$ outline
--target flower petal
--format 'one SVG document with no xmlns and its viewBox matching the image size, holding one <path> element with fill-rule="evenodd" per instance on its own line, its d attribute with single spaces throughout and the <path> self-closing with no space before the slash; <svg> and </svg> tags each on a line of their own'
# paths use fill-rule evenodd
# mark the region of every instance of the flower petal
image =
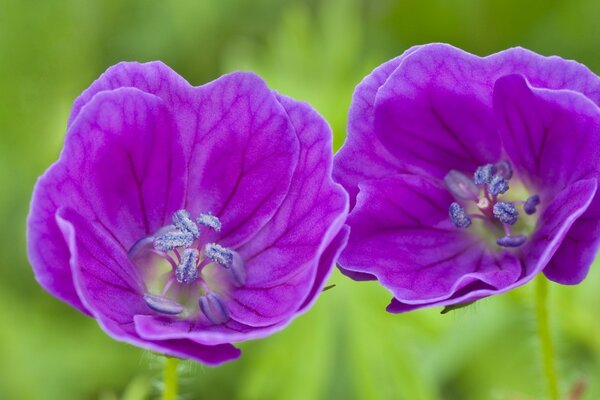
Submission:
<svg viewBox="0 0 600 400">
<path fill-rule="evenodd" d="M 349 193 L 351 208 L 354 207 L 359 182 L 367 180 L 380 178 L 404 172 L 404 170 L 398 161 L 376 138 L 374 131 L 374 105 L 376 96 L 379 89 L 393 72 L 402 62 L 407 57 L 420 47 L 416 46 L 407 50 L 401 55 L 379 66 L 363 79 L 354 92 L 349 112 L 348 129 L 348 134 L 343 146 L 336 154 L 334 164 L 334 178 L 344 186 Z"/>
<path fill-rule="evenodd" d="M 126 251 L 138 240 L 163 226 L 173 211 L 179 208 L 183 200 L 184 192 L 185 163 L 181 158 L 181 147 L 170 116 L 159 98 L 130 88 L 100 93 L 88 104 L 70 128 L 61 157 L 39 180 L 34 191 L 28 222 L 28 254 L 38 280 L 45 289 L 78 308 L 84 310 L 75 293 L 68 265 L 68 251 L 53 218 L 58 208 L 65 207 L 77 208 L 82 215 L 107 229 Z"/>
<path fill-rule="evenodd" d="M 542 192 L 540 195 L 543 201 L 545 191 L 549 197 L 571 183 L 579 179 L 600 173 L 600 108 L 581 94 L 571 91 L 554 91 L 531 88 L 522 75 L 510 75 L 499 79 L 495 84 L 494 95 L 494 106 L 503 143 L 519 177 Z"/>
<path fill-rule="evenodd" d="M 409 165 L 412 170 L 440 178 L 453 169 L 468 173 L 473 173 L 478 166 L 498 160 L 500 156 L 500 141 L 495 129 L 491 104 L 491 91 L 485 79 L 488 72 L 479 58 L 464 52 L 452 51 L 445 47 L 439 48 L 422 47 L 405 59 L 378 91 L 375 104 L 374 131 L 387 149 L 403 163 Z"/>
<path fill-rule="evenodd" d="M 222 227 L 219 243 L 228 247 L 238 247 L 255 234 L 271 219 L 286 195 L 299 158 L 299 143 L 293 128 L 284 109 L 277 100 L 274 94 L 258 76 L 248 73 L 233 73 L 199 88 L 196 92 L 198 126 L 189 161 L 188 193 L 186 207 L 193 215 L 209 211 L 221 219 Z"/>
<path fill-rule="evenodd" d="M 290 318 L 307 299 L 317 275 L 319 259 L 342 227 L 347 215 L 348 199 L 341 186 L 333 182 L 331 175 L 331 130 L 321 116 L 308 105 L 282 96 L 278 97 L 292 123 L 301 145 L 299 162 L 294 174 L 288 194 L 274 216 L 247 244 L 238 250 L 244 260 L 248 278 L 245 285 L 232 293 L 233 301 L 228 306 L 231 316 L 239 322 L 254 326 L 266 326 Z M 333 259 L 328 269 L 326 276 L 333 266 Z"/>
<path fill-rule="evenodd" d="M 172 340 L 149 340 L 141 338 L 134 329 L 133 318 L 134 314 L 154 314 L 143 301 L 144 286 L 138 271 L 121 248 L 109 234 L 100 228 L 95 227 L 91 222 L 70 208 L 62 208 L 58 211 L 56 219 L 70 250 L 70 263 L 77 292 L 86 307 L 98 321 L 101 327 L 113 338 L 151 350 L 177 357 L 189 358 L 211 365 L 216 365 L 239 357 L 240 351 L 229 344 L 214 346 L 207 346 L 188 339 Z"/>
<path fill-rule="evenodd" d="M 241 244 L 270 218 L 285 194 L 296 162 L 298 145 L 284 111 L 263 81 L 255 74 L 239 72 L 227 75 L 205 85 L 193 87 L 168 67 L 160 62 L 144 63 L 121 63 L 108 69 L 99 79 L 76 100 L 70 121 L 75 121 L 81 110 L 99 93 L 125 87 L 133 87 L 160 97 L 172 114 L 182 145 L 182 156 L 188 163 L 190 190 L 185 204 L 193 214 L 210 211 L 219 216 L 223 223 L 222 242 L 231 245 Z"/>
<path fill-rule="evenodd" d="M 574 183 L 565 190 L 569 196 L 563 196 L 563 205 L 552 217 L 555 225 L 557 221 L 573 223 L 568 230 L 563 229 L 561 233 L 564 238 L 543 271 L 548 278 L 562 284 L 576 284 L 582 281 L 588 273 L 589 269 L 595 258 L 600 242 L 600 197 L 597 192 L 598 181 L 594 178 Z M 543 235 L 539 233 L 540 239 L 551 234 Z"/>
<path fill-rule="evenodd" d="M 531 88 L 522 76 L 511 75 L 498 80 L 495 87 L 494 95 L 495 107 L 505 147 L 519 174 L 534 187 L 539 188 L 542 201 L 546 198 L 553 198 L 555 193 L 570 185 L 576 180 L 600 174 L 600 108 L 580 94 L 570 91 L 551 91 Z M 585 278 L 600 244 L 600 199 L 595 199 L 592 205 L 573 226 L 566 236 L 563 243 L 545 270 L 546 275 L 551 279 L 564 284 L 576 284 Z"/>
<path fill-rule="evenodd" d="M 446 299 L 472 285 L 482 283 L 487 287 L 498 288 L 504 287 L 516 281 L 521 273 L 521 264 L 511 253 L 488 250 L 477 237 L 454 227 L 449 221 L 447 209 L 452 200 L 446 189 L 427 179 L 409 175 L 401 175 L 395 178 L 369 182 L 361 185 L 357 203 L 348 220 L 352 230 L 349 242 L 340 259 L 340 266 L 347 270 L 372 274 L 401 301 L 413 304 L 430 303 Z"/>
</svg>

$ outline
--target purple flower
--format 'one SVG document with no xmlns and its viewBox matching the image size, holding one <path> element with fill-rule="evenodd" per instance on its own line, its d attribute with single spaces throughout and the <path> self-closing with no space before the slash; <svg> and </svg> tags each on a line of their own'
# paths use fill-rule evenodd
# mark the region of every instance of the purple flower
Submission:
<svg viewBox="0 0 600 400">
<path fill-rule="evenodd" d="M 445 44 L 432 44 L 412 48 L 402 55 L 376 68 L 356 89 L 350 111 L 347 141 L 334 160 L 334 177 L 350 192 L 352 209 L 348 221 L 352 234 L 339 262 L 343 272 L 357 280 L 376 279 L 394 294 L 387 311 L 397 313 L 434 305 L 458 305 L 503 292 L 524 284 L 541 271 L 551 280 L 564 284 L 577 284 L 585 277 L 598 247 L 600 236 L 600 198 L 596 195 L 600 166 L 600 79 L 581 64 L 556 57 L 544 57 L 517 47 L 481 59 Z"/>
<path fill-rule="evenodd" d="M 332 180 L 331 130 L 321 116 L 308 105 L 272 92 L 259 77 L 249 73 L 233 73 L 201 87 L 193 87 L 161 62 L 147 64 L 123 63 L 112 67 L 76 100 L 70 118 L 64 148 L 58 161 L 39 179 L 34 192 L 28 223 L 28 253 L 37 279 L 48 292 L 98 320 L 102 328 L 113 338 L 173 356 L 188 358 L 214 365 L 239 357 L 240 351 L 230 343 L 267 336 L 285 327 L 294 317 L 307 310 L 318 296 L 349 233 L 343 226 L 347 212 L 347 194 Z"/>
</svg>

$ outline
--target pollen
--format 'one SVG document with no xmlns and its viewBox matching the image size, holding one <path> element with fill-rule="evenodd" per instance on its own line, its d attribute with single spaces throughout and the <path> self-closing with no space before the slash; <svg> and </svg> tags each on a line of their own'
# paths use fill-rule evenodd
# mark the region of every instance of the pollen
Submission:
<svg viewBox="0 0 600 400">
<path fill-rule="evenodd" d="M 456 227 L 461 228 L 466 228 L 470 226 L 472 222 L 466 211 L 459 203 L 453 202 L 450 206 L 449 211 L 449 215 L 452 222 Z"/>
</svg>

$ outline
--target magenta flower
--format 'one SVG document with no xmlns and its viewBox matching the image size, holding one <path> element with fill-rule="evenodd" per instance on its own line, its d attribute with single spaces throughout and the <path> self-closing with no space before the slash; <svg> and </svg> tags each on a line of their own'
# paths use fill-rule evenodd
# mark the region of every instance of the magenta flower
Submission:
<svg viewBox="0 0 600 400">
<path fill-rule="evenodd" d="M 262 337 L 279 330 L 310 307 L 321 290 L 348 235 L 343 225 L 347 212 L 347 195 L 331 178 L 331 132 L 325 121 L 308 105 L 272 92 L 259 77 L 248 73 L 233 73 L 201 87 L 193 87 L 163 64 L 156 62 L 147 64 L 125 63 L 112 67 L 76 100 L 69 122 L 64 148 L 58 161 L 41 177 L 35 188 L 28 223 L 28 253 L 37 279 L 47 291 L 97 320 L 111 337 L 162 353 L 215 365 L 240 356 L 232 343 Z"/>
<path fill-rule="evenodd" d="M 374 70 L 356 89 L 350 111 L 347 140 L 334 162 L 334 176 L 350 192 L 352 209 L 348 221 L 351 231 L 350 239 L 340 258 L 342 270 L 355 279 L 376 279 L 394 294 L 387 311 L 397 313 L 434 305 L 452 306 L 467 303 L 523 285 L 541 271 L 551 280 L 564 284 L 575 284 L 584 279 L 597 250 L 600 237 L 600 199 L 596 196 L 600 166 L 600 79 L 581 64 L 556 57 L 544 57 L 517 47 L 481 59 L 445 44 L 431 44 L 411 49 Z"/>
</svg>

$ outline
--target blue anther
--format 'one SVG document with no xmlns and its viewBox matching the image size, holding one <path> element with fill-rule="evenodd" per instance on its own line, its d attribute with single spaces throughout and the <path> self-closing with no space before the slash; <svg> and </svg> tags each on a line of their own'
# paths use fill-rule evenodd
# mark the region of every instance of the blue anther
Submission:
<svg viewBox="0 0 600 400">
<path fill-rule="evenodd" d="M 456 198 L 463 200 L 472 200 L 477 201 L 479 194 L 480 190 L 467 175 L 455 170 L 450 170 L 444 178 L 444 182 L 445 182 L 448 189 Z"/>
<path fill-rule="evenodd" d="M 528 198 L 525 203 L 523 207 L 524 210 L 526 214 L 531 215 L 535 213 L 536 211 L 537 206 L 539 205 L 541 200 L 540 199 L 539 195 L 536 194 Z"/>
<path fill-rule="evenodd" d="M 215 243 L 208 243 L 205 247 L 205 256 L 214 262 L 225 268 L 230 269 L 233 259 L 233 255 L 232 251 Z"/>
<path fill-rule="evenodd" d="M 216 325 L 223 324 L 229 320 L 229 316 L 228 311 L 226 307 L 223 302 L 218 295 L 211 293 L 206 294 L 208 295 L 202 296 L 199 300 L 199 305 L 200 309 L 209 321 Z"/>
<path fill-rule="evenodd" d="M 526 242 L 527 238 L 523 235 L 519 235 L 517 236 L 505 236 L 497 239 L 496 242 L 499 246 L 506 247 L 518 247 L 522 245 Z"/>
<path fill-rule="evenodd" d="M 479 186 L 484 185 L 490 183 L 491 180 L 495 173 L 496 169 L 493 164 L 486 164 L 486 165 L 478 167 L 474 174 L 474 183 Z"/>
<path fill-rule="evenodd" d="M 199 273 L 197 264 L 199 256 L 199 252 L 195 249 L 185 249 L 182 254 L 180 263 L 176 269 L 176 276 L 177 282 L 183 284 L 187 284 L 192 283 L 199 277 Z"/>
<path fill-rule="evenodd" d="M 498 175 L 494 175 L 488 185 L 488 190 L 491 195 L 497 195 L 502 194 L 509 190 L 509 186 L 508 181 L 504 178 Z"/>
<path fill-rule="evenodd" d="M 495 170 L 496 168 L 495 174 L 502 177 L 507 180 L 511 179 L 513 175 L 513 171 L 511 166 L 508 162 L 503 160 L 495 164 Z"/>
<path fill-rule="evenodd" d="M 193 235 L 188 232 L 176 231 L 172 231 L 161 235 L 155 238 L 153 244 L 155 249 L 159 251 L 166 252 L 174 249 L 180 247 L 185 247 L 189 246 L 193 243 L 194 239 Z"/>
<path fill-rule="evenodd" d="M 455 202 L 453 202 L 449 208 L 449 213 L 450 219 L 455 226 L 459 228 L 466 228 L 470 226 L 472 222 L 466 211 L 462 206 Z"/>
<path fill-rule="evenodd" d="M 190 214 L 184 208 L 175 212 L 172 216 L 172 220 L 175 226 L 181 231 L 190 233 L 195 239 L 199 237 L 199 231 L 198 227 L 195 222 L 191 219 Z"/>
<path fill-rule="evenodd" d="M 148 307 L 155 311 L 159 312 L 163 314 L 172 315 L 176 315 L 181 313 L 185 310 L 182 305 L 170 299 L 163 296 L 146 293 L 143 297 Z"/>
<path fill-rule="evenodd" d="M 213 215 L 209 212 L 210 213 L 203 213 L 198 216 L 196 220 L 196 221 L 198 225 L 202 225 L 213 229 L 218 232 L 221 230 L 221 222 L 219 218 Z"/>
<path fill-rule="evenodd" d="M 513 203 L 505 202 L 499 202 L 494 205 L 493 210 L 493 215 L 504 224 L 512 225 L 517 222 L 519 213 Z"/>
</svg>

